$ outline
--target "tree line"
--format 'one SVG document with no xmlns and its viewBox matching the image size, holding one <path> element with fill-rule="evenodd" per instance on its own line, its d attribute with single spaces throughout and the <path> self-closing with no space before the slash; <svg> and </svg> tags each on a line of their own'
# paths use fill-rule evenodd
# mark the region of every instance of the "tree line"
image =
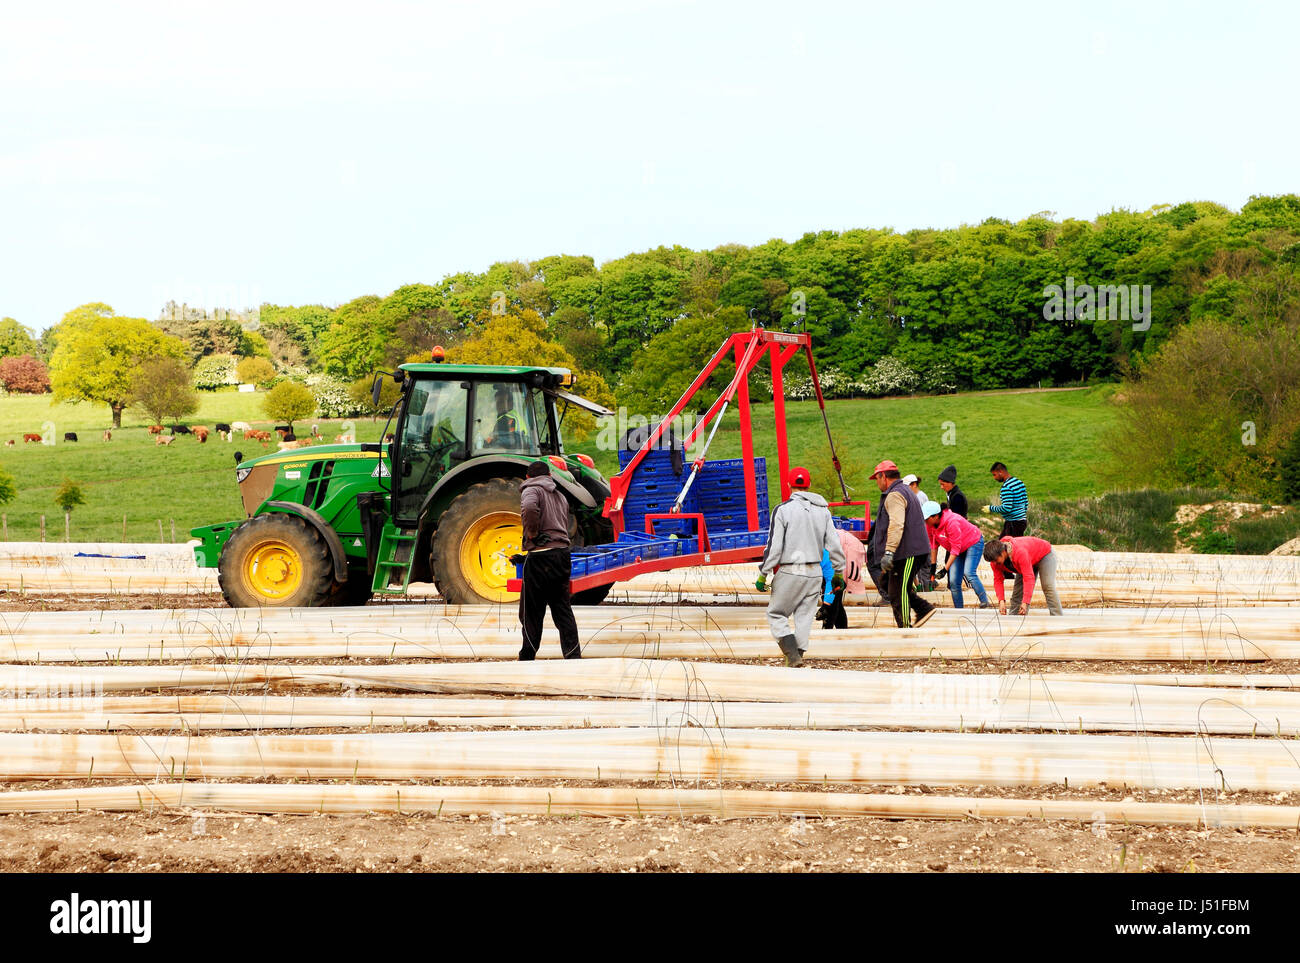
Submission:
<svg viewBox="0 0 1300 963">
<path fill-rule="evenodd" d="M 706 251 L 674 246 L 626 255 L 598 266 L 590 256 L 559 254 L 527 262 L 509 261 L 337 305 L 262 305 L 257 313 L 166 311 L 151 327 L 175 340 L 203 387 L 235 382 L 239 360 L 258 356 L 272 365 L 275 378 L 317 379 L 342 406 L 362 406 L 369 374 L 446 346 L 449 359 L 561 363 L 575 369 L 590 395 L 647 413 L 661 411 L 674 400 L 725 336 L 754 324 L 813 333 L 816 362 L 837 395 L 875 395 L 1127 380 L 1121 395 L 1139 415 L 1114 444 L 1138 444 L 1141 425 L 1161 425 L 1159 438 L 1141 438 L 1143 471 L 1180 482 L 1259 480 L 1273 472 L 1300 419 L 1286 380 L 1300 316 L 1300 196 L 1253 196 L 1238 212 L 1205 200 L 1103 214 L 1090 221 L 1038 213 L 1014 222 L 997 218 L 949 229 L 823 231 L 752 246 L 727 244 Z M 1161 415 L 1148 406 L 1189 401 L 1189 392 L 1204 400 L 1216 428 L 1190 440 L 1175 408 Z M 1219 442 L 1227 418 L 1256 423 L 1255 443 L 1227 450 Z M 32 357 L 52 363 L 67 319 L 32 342 Z M 1225 355 L 1236 359 L 1233 370 L 1206 365 L 1224 339 L 1245 339 Z M 1203 381 L 1179 383 L 1176 372 L 1193 357 Z M 1211 463 L 1230 455 L 1236 468 L 1226 472 Z M 0 322 L 0 355 L 12 353 Z M 789 389 L 802 390 L 793 371 Z"/>
</svg>

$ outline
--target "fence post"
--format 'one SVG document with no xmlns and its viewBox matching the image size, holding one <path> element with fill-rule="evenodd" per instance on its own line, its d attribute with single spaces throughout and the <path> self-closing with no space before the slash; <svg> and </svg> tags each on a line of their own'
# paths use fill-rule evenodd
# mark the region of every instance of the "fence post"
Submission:
<svg viewBox="0 0 1300 963">
<path fill-rule="evenodd" d="M 3 540 L 6 541 L 8 540 L 7 533 L 7 514 L 2 514 L 4 515 L 0 515 L 0 519 L 2 519 L 3 529 Z"/>
<path fill-rule="evenodd" d="M 125 543 L 127 540 L 127 517 L 124 513 L 122 527 L 122 541 Z"/>
<path fill-rule="evenodd" d="M 70 542 L 70 511 L 65 511 L 65 542 Z"/>
<path fill-rule="evenodd" d="M 163 525 L 161 519 L 158 519 L 159 537 L 159 543 L 165 542 L 163 530 Z"/>
<path fill-rule="evenodd" d="M 46 519 L 44 513 L 40 517 L 40 540 L 43 544 L 46 540 Z"/>
<path fill-rule="evenodd" d="M 174 518 L 170 519 L 171 537 L 171 542 L 174 543 L 176 542 L 176 534 L 175 523 Z"/>
</svg>

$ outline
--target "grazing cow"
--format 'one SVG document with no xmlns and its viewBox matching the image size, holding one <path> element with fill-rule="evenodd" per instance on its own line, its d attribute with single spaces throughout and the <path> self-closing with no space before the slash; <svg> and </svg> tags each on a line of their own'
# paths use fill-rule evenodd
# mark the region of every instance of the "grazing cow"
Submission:
<svg viewBox="0 0 1300 963">
<path fill-rule="evenodd" d="M 195 435 L 201 444 L 206 443 L 209 433 L 208 429 L 201 427 L 193 429 L 194 436 Z"/>
<path fill-rule="evenodd" d="M 243 452 L 238 450 L 234 452 L 234 456 L 235 462 L 237 466 L 242 463 L 243 457 Z"/>
<path fill-rule="evenodd" d="M 175 435 L 157 435 L 155 441 L 156 446 L 170 446 L 174 441 L 176 437 Z"/>
<path fill-rule="evenodd" d="M 232 429 L 232 425 L 225 423 L 216 423 L 215 430 L 220 433 L 229 433 Z"/>
<path fill-rule="evenodd" d="M 75 432 L 65 432 L 63 438 L 65 442 L 77 442 L 78 440 L 77 436 Z"/>
<path fill-rule="evenodd" d="M 110 429 L 105 429 L 103 432 L 103 442 L 111 441 L 112 438 Z"/>
<path fill-rule="evenodd" d="M 32 433 L 25 433 L 23 437 L 24 443 L 33 442 L 40 443 L 42 439 L 40 434 Z"/>
<path fill-rule="evenodd" d="M 264 445 L 269 442 L 270 434 L 268 431 L 260 430 L 253 430 L 245 433 L 245 437 L 262 442 Z"/>
<path fill-rule="evenodd" d="M 6 442 L 6 447 L 15 447 L 16 443 L 15 439 L 11 439 Z"/>
<path fill-rule="evenodd" d="M 190 428 L 184 425 L 172 425 L 170 427 L 173 435 L 186 434 L 190 434 Z"/>
<path fill-rule="evenodd" d="M 319 426 L 313 423 L 311 431 L 311 436 L 315 438 L 320 438 Z"/>
<path fill-rule="evenodd" d="M 251 425 L 246 422 L 240 421 L 236 421 L 229 426 L 229 429 L 233 431 L 247 431 L 251 429 Z"/>
<path fill-rule="evenodd" d="M 243 440 L 255 439 L 257 432 L 251 428 L 249 429 L 243 429 Z"/>
<path fill-rule="evenodd" d="M 340 434 L 334 437 L 334 443 L 346 443 L 350 441 L 350 437 L 346 434 Z"/>
<path fill-rule="evenodd" d="M 160 425 L 153 425 L 148 428 L 149 435 L 157 435 L 161 434 L 166 430 L 164 426 Z"/>
</svg>

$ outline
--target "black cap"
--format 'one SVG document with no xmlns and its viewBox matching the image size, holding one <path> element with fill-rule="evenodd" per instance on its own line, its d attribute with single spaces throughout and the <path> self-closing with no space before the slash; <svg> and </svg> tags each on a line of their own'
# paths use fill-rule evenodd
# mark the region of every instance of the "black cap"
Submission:
<svg viewBox="0 0 1300 963">
<path fill-rule="evenodd" d="M 955 465 L 949 465 L 938 474 L 938 481 L 956 484 L 957 472 Z"/>
</svg>

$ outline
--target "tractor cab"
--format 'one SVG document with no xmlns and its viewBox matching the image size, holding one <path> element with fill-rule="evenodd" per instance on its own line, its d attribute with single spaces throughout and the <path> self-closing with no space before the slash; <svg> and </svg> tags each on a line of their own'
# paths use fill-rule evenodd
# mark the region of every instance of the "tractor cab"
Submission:
<svg viewBox="0 0 1300 963">
<path fill-rule="evenodd" d="M 429 495 L 449 472 L 481 458 L 530 460 L 563 454 L 560 429 L 563 413 L 556 410 L 559 386 L 571 377 L 566 369 L 440 364 L 408 364 L 401 366 L 403 390 L 399 403 L 391 455 L 393 475 L 393 514 L 399 524 L 417 525 Z M 604 409 L 564 393 L 569 398 L 604 414 Z"/>
</svg>

